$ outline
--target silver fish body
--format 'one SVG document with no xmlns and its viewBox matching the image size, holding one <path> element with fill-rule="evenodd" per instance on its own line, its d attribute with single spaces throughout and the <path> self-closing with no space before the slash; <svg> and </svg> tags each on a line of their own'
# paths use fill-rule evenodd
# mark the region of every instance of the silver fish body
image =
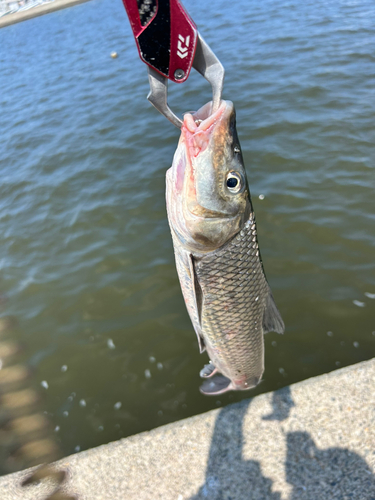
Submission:
<svg viewBox="0 0 375 500">
<path fill-rule="evenodd" d="M 211 361 L 201 372 L 201 376 L 207 379 L 200 389 L 205 394 L 217 394 L 231 390 L 244 390 L 257 386 L 264 372 L 264 347 L 263 334 L 272 330 L 283 333 L 284 324 L 274 302 L 270 288 L 265 277 L 259 251 L 256 233 L 256 225 L 235 124 L 235 114 L 232 102 L 224 101 L 214 115 L 209 114 L 209 104 L 193 115 L 185 115 L 180 141 L 171 167 L 167 173 L 167 208 L 175 252 L 176 265 L 185 302 L 197 336 L 201 353 L 206 349 Z M 223 374 L 209 378 L 219 372 Z"/>
</svg>

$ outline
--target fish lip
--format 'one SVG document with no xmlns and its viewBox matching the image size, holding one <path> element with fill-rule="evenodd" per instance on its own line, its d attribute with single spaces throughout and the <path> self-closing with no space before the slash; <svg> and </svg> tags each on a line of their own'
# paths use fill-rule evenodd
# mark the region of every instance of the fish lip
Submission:
<svg viewBox="0 0 375 500">
<path fill-rule="evenodd" d="M 217 111 L 211 114 L 212 102 L 208 103 L 193 114 L 189 113 L 185 114 L 182 129 L 182 135 L 184 136 L 186 151 L 190 161 L 205 151 L 208 147 L 211 141 L 213 131 L 221 120 L 226 111 L 233 106 L 232 103 L 222 100 Z"/>
<path fill-rule="evenodd" d="M 217 122 L 229 105 L 226 101 L 222 100 L 219 107 L 216 112 L 212 114 L 209 112 L 208 116 L 204 118 L 206 112 L 212 109 L 212 101 L 208 103 L 195 113 L 186 113 L 184 117 L 183 127 L 193 135 L 200 132 L 207 132 L 209 128 Z M 196 120 L 199 120 L 199 124 L 196 123 Z"/>
</svg>

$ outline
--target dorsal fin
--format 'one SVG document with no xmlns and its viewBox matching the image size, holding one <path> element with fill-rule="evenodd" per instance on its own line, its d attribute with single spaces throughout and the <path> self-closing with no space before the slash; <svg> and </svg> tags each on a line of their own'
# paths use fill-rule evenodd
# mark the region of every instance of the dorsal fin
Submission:
<svg viewBox="0 0 375 500">
<path fill-rule="evenodd" d="M 271 291 L 269 287 L 269 292 L 266 298 L 266 301 L 263 318 L 263 332 L 267 333 L 271 331 L 274 331 L 280 334 L 284 333 L 285 327 L 284 323 L 278 310 L 273 298 Z"/>
</svg>

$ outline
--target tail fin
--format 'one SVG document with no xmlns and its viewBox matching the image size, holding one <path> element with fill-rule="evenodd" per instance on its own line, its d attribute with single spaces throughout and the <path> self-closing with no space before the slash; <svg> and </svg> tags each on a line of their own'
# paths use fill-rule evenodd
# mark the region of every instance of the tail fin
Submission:
<svg viewBox="0 0 375 500">
<path fill-rule="evenodd" d="M 218 375 L 213 378 L 205 381 L 199 389 L 202 394 L 207 395 L 216 395 L 221 394 L 233 389 L 231 382 L 231 380 L 226 377 L 222 375 Z"/>
</svg>

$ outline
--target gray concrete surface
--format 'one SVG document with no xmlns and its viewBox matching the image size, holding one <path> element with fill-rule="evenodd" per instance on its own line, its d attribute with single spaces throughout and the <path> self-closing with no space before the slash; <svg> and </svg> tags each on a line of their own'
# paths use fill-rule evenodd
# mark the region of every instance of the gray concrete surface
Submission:
<svg viewBox="0 0 375 500">
<path fill-rule="evenodd" d="M 57 466 L 67 468 L 69 472 L 67 491 L 75 493 L 80 500 L 204 500 L 263 500 L 375 500 L 375 359 L 368 361 L 302 382 L 273 393 L 269 393 L 235 404 L 74 455 L 60 461 Z M 26 472 L 0 477 L 0 500 L 38 500 L 43 498 L 49 486 L 41 484 L 20 490 L 18 485 Z"/>
<path fill-rule="evenodd" d="M 0 28 L 8 26 L 14 24 L 49 13 L 54 11 L 63 9 L 78 4 L 85 2 L 89 0 L 54 0 L 53 2 L 31 8 L 31 9 L 10 14 L 0 18 Z"/>
</svg>

